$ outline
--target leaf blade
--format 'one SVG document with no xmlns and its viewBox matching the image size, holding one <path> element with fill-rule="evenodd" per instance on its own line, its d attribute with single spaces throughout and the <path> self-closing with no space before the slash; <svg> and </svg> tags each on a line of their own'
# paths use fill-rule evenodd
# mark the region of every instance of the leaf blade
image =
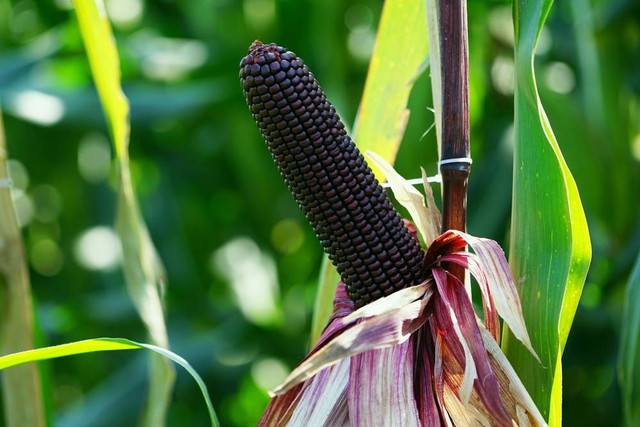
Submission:
<svg viewBox="0 0 640 427">
<path fill-rule="evenodd" d="M 33 301 L 29 273 L 21 231 L 16 212 L 16 208 L 10 186 L 8 155 L 1 107 L 0 110 L 0 183 L 0 243 L 0 299 L 3 309 L 0 315 L 0 354 L 34 348 L 34 330 Z M 2 389 L 4 408 L 4 419 L 8 425 L 27 425 L 37 427 L 46 426 L 47 410 L 43 397 L 41 376 L 37 366 L 30 366 L 5 374 L 2 379 Z M 31 405 L 24 405 L 25 400 Z"/>
<path fill-rule="evenodd" d="M 417 75 L 423 70 L 428 51 L 425 2 L 421 0 L 410 0 L 401 2 L 385 2 L 377 34 L 375 47 L 371 60 L 355 126 L 354 139 L 359 149 L 363 152 L 369 150 L 376 152 L 388 162 L 393 164 L 404 133 L 409 113 L 406 107 L 409 96 Z M 376 167 L 372 167 L 377 178 L 381 181 L 384 177 Z"/>
<path fill-rule="evenodd" d="M 627 426 L 637 425 L 640 421 L 640 380 L 640 304 L 637 304 L 640 300 L 640 253 L 627 284 L 622 320 L 622 328 L 620 336 L 620 347 L 618 363 L 618 379 L 622 394 L 624 418 Z"/>
<path fill-rule="evenodd" d="M 93 338 L 54 346 L 46 347 L 15 353 L 0 357 L 0 370 L 27 363 L 46 360 L 74 355 L 105 351 L 131 350 L 144 348 L 163 356 L 182 366 L 194 379 L 200 389 L 208 409 L 212 426 L 220 426 L 208 392 L 206 385 L 200 376 L 186 360 L 177 354 L 161 347 L 150 344 L 142 343 L 122 338 Z"/>
<path fill-rule="evenodd" d="M 123 251 L 124 269 L 128 292 L 154 343 L 162 347 L 168 348 L 169 342 L 163 313 L 161 291 L 164 286 L 164 270 L 141 213 L 134 193 L 130 170 L 128 149 L 130 129 L 129 114 L 129 103 L 122 89 L 118 54 L 114 37 L 102 0 L 73 0 L 80 30 L 95 83 L 110 131 L 115 149 L 119 178 L 118 192 L 117 227 Z M 171 392 L 175 381 L 175 370 L 166 360 L 151 355 L 151 376 L 144 418 L 144 424 L 148 426 L 164 426 Z"/>
<path fill-rule="evenodd" d="M 102 1 L 74 0 L 74 6 L 92 72 L 107 121 L 111 130 L 116 152 L 118 157 L 125 155 L 128 146 L 129 132 L 129 103 L 121 88 L 120 75 L 120 65 L 114 37 Z"/>
<path fill-rule="evenodd" d="M 510 265 L 517 283 L 525 320 L 533 345 L 542 361 L 541 365 L 521 346 L 505 328 L 503 348 L 541 412 L 551 425 L 560 425 L 561 419 L 561 357 L 575 313 L 590 260 L 591 250 L 586 220 L 575 182 L 564 160 L 538 95 L 533 64 L 535 50 L 540 31 L 553 1 L 529 2 L 518 0 L 514 4 L 516 82 L 515 101 L 515 140 L 513 202 L 510 253 Z"/>
</svg>

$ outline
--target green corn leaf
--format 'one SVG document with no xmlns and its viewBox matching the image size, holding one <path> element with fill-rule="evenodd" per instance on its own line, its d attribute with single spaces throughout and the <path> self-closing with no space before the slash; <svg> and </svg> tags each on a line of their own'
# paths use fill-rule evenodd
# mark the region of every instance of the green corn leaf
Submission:
<svg viewBox="0 0 640 427">
<path fill-rule="evenodd" d="M 534 348 L 542 360 L 542 365 L 506 330 L 504 336 L 503 349 L 543 415 L 552 426 L 561 424 L 562 372 L 561 358 L 580 297 L 591 257 L 591 246 L 585 217 L 576 185 L 564 160 L 538 95 L 533 64 L 535 50 L 540 31 L 551 6 L 552 0 L 538 1 L 516 0 L 514 4 L 516 86 L 515 91 L 515 145 L 513 199 L 510 251 L 510 263 L 517 282 L 525 320 Z"/>
<path fill-rule="evenodd" d="M 147 349 L 182 366 L 194 379 L 198 385 L 205 401 L 210 418 L 211 425 L 217 427 L 219 423 L 206 386 L 203 380 L 191 365 L 182 357 L 164 348 L 149 344 L 141 343 L 122 338 L 97 338 L 90 339 L 15 353 L 0 357 L 0 370 L 27 363 L 57 358 L 74 355 L 104 351 Z"/>
<path fill-rule="evenodd" d="M 169 344 L 163 313 L 161 294 L 164 283 L 164 270 L 139 209 L 133 189 L 129 164 L 128 146 L 130 129 L 128 100 L 124 94 L 121 85 L 119 59 L 113 34 L 101 0 L 74 0 L 75 9 L 81 33 L 99 96 L 109 127 L 115 148 L 119 176 L 117 222 L 117 226 L 123 249 L 124 271 L 129 294 L 146 327 L 152 342 L 160 347 L 168 348 Z M 148 426 L 161 426 L 165 424 L 165 419 L 171 393 L 175 379 L 175 371 L 170 363 L 154 354 L 151 358 L 151 373 L 147 404 L 144 417 L 144 424 Z"/>
<path fill-rule="evenodd" d="M 622 394 L 624 417 L 627 426 L 633 426 L 640 425 L 640 254 L 637 259 L 629 280 L 624 301 L 624 309 L 622 319 L 622 327 L 620 339 L 620 350 L 618 364 L 618 377 Z"/>
<path fill-rule="evenodd" d="M 333 300 L 340 277 L 335 267 L 332 265 L 327 256 L 324 256 L 320 270 L 319 285 L 315 301 L 312 320 L 310 347 L 313 347 L 320 337 L 331 315 L 333 306 Z"/>
<path fill-rule="evenodd" d="M 128 101 L 121 88 L 119 60 L 114 37 L 103 4 L 102 0 L 74 0 L 75 10 L 96 86 L 114 142 L 116 153 L 119 158 L 127 155 L 130 128 L 129 123 L 129 106 Z"/>
<path fill-rule="evenodd" d="M 383 157 L 388 163 L 393 164 L 404 134 L 410 111 L 406 107 L 410 93 L 417 77 L 425 70 L 428 63 L 428 54 L 427 19 L 424 0 L 385 1 L 381 17 L 363 94 L 356 119 L 353 135 L 356 144 L 361 152 L 372 151 Z M 321 270 L 319 285 L 316 297 L 311 342 L 312 346 L 321 333 L 330 315 L 337 282 L 339 278 L 334 266 L 325 258 Z M 373 165 L 369 164 L 378 179 L 383 181 L 384 175 Z"/>
<path fill-rule="evenodd" d="M 361 101 L 354 128 L 354 140 L 362 153 L 369 150 L 381 155 L 388 163 L 393 164 L 410 114 L 406 107 L 409 96 L 416 78 L 426 67 L 428 55 L 427 20 L 424 0 L 408 0 L 403 2 L 387 1 L 384 5 L 377 34 L 375 46 L 371 60 Z M 377 178 L 382 181 L 385 177 L 376 167 L 372 167 Z"/>
<path fill-rule="evenodd" d="M 29 274 L 22 236 L 16 213 L 16 207 L 11 193 L 8 165 L 8 156 L 1 107 L 0 109 L 0 183 L 0 256 L 0 329 L 0 355 L 34 347 L 34 328 L 33 305 Z M 2 401 L 4 408 L 4 420 L 8 426 L 26 426 L 39 427 L 47 425 L 46 406 L 43 397 L 41 377 L 37 366 L 20 367 L 2 376 L 1 387 Z"/>
</svg>

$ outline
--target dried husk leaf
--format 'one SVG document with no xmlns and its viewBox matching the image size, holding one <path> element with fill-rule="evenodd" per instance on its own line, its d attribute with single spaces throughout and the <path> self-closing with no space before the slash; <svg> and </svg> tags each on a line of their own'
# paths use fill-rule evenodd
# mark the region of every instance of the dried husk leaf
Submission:
<svg viewBox="0 0 640 427">
<path fill-rule="evenodd" d="M 349 388 L 349 412 L 352 424 L 358 426 L 375 426 L 373 425 L 419 427 L 420 423 L 417 405 L 414 396 L 414 368 L 413 341 L 407 341 L 401 344 L 359 354 L 352 358 Z"/>
<path fill-rule="evenodd" d="M 525 325 L 520 301 L 512 274 L 503 251 L 495 241 L 488 239 L 478 238 L 456 230 L 451 230 L 451 232 L 460 236 L 472 247 L 479 260 L 479 266 L 486 276 L 487 283 L 499 314 L 508 325 L 515 337 L 520 340 L 536 359 L 540 362 L 538 355 L 533 348 Z"/>
<path fill-rule="evenodd" d="M 412 185 L 393 169 L 393 167 L 380 156 L 371 151 L 366 151 L 366 155 L 384 174 L 393 192 L 396 199 L 409 213 L 413 222 L 423 239 L 426 245 L 430 245 L 433 240 L 438 237 L 439 231 L 432 222 L 432 215 L 425 205 L 425 200 L 423 195 Z"/>
<path fill-rule="evenodd" d="M 475 377 L 479 381 L 472 381 L 473 388 L 478 394 L 483 404 L 490 413 L 490 417 L 501 425 L 510 425 L 509 416 L 500 398 L 499 385 L 491 367 L 478 326 L 477 318 L 464 288 L 458 279 L 448 273 L 439 266 L 432 269 L 438 287 L 439 297 L 434 300 L 435 304 L 434 318 L 437 332 L 443 335 L 443 343 L 446 349 L 452 352 L 453 356 L 460 365 L 464 366 L 465 371 L 458 393 L 460 399 L 465 406 L 468 404 L 471 392 L 470 388 L 467 394 L 469 365 L 474 365 Z M 453 329 L 456 333 L 456 337 L 447 332 Z M 445 373 L 456 372 L 445 369 Z M 450 362 L 445 358 L 444 363 Z"/>
<path fill-rule="evenodd" d="M 458 341 L 464 352 L 464 374 L 458 390 L 457 391 L 462 401 L 466 403 L 469 400 L 474 381 L 477 377 L 477 373 L 476 368 L 470 347 L 462 331 L 455 311 L 445 292 L 443 292 L 448 285 L 446 273 L 442 268 L 433 268 L 434 278 L 440 292 L 439 295 L 446 310 L 446 314 L 440 315 L 436 314 L 436 319 L 443 320 L 444 316 L 448 316 L 448 320 L 453 328 Z"/>
<path fill-rule="evenodd" d="M 343 318 L 342 321 L 345 325 L 366 317 L 378 316 L 395 310 L 417 300 L 422 297 L 427 298 L 432 293 L 430 281 L 422 284 L 402 289 L 390 295 L 374 301 L 364 306 Z"/>
<path fill-rule="evenodd" d="M 548 426 L 535 404 L 506 357 L 496 342 L 488 331 L 480 326 L 483 341 L 488 353 L 492 368 L 498 380 L 504 404 L 510 413 L 517 416 L 513 418 L 519 419 L 519 425 L 523 426 L 523 418 L 517 411 L 525 412 L 531 426 Z"/>
<path fill-rule="evenodd" d="M 348 424 L 349 419 L 347 401 L 347 395 L 350 365 L 350 359 L 344 359 L 333 366 L 320 372 L 304 384 L 300 399 L 295 408 L 287 424 L 293 426 L 307 425 L 328 426 L 344 425 L 345 420 Z"/>
<path fill-rule="evenodd" d="M 316 350 L 295 369 L 280 386 L 269 393 L 273 396 L 286 393 L 289 389 L 311 377 L 321 370 L 332 365 L 345 358 L 370 350 L 402 343 L 408 339 L 411 333 L 420 327 L 426 319 L 420 318 L 425 306 L 422 300 L 418 300 L 396 310 L 374 317 L 365 319 L 351 327 L 347 328 Z"/>
<path fill-rule="evenodd" d="M 432 238 L 434 239 L 429 240 L 429 245 L 439 235 L 442 229 L 442 219 L 440 211 L 437 206 L 435 202 L 432 189 L 430 184 L 425 170 L 421 168 L 422 177 L 423 181 L 423 187 L 425 191 L 426 207 L 430 214 L 431 234 L 436 237 Z"/>
</svg>

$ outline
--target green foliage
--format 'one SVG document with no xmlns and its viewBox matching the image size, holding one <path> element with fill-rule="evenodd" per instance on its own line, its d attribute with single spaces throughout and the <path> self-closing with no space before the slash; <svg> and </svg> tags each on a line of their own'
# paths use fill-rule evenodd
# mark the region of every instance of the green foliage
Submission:
<svg viewBox="0 0 640 427">
<path fill-rule="evenodd" d="M 621 387 L 623 399 L 624 420 L 628 427 L 640 424 L 640 348 L 639 344 L 640 334 L 640 256 L 639 256 L 629 279 L 625 296 L 624 311 L 622 315 L 622 329 L 620 337 L 620 347 L 618 363 L 618 376 Z"/>
<path fill-rule="evenodd" d="M 387 2 L 383 8 L 374 48 L 354 129 L 353 137 L 361 153 L 371 150 L 393 164 L 400 144 L 404 135 L 406 125 L 410 112 L 406 106 L 415 81 L 425 69 L 428 62 L 428 49 L 427 36 L 425 32 L 426 18 L 425 1 L 412 0 L 401 2 Z M 376 167 L 372 167 L 378 179 L 382 180 L 383 176 Z"/>
<path fill-rule="evenodd" d="M 220 425 L 219 423 L 209 396 L 207 388 L 203 380 L 187 361 L 180 356 L 164 348 L 148 344 L 135 342 L 127 339 L 119 338 L 96 338 L 49 347 L 25 351 L 0 357 L 0 370 L 9 368 L 31 362 L 46 360 L 74 355 L 104 351 L 147 349 L 182 366 L 193 378 L 197 383 L 207 406 L 212 427 Z"/>
<path fill-rule="evenodd" d="M 134 190 L 171 284 L 165 291 L 167 326 L 173 350 L 189 360 L 213 391 L 212 398 L 224 426 L 255 425 L 268 399 L 266 390 L 278 381 L 263 374 L 276 365 L 285 373 L 306 354 L 322 248 L 282 182 L 247 111 L 237 79 L 238 64 L 252 40 L 275 41 L 304 57 L 346 123 L 354 123 L 368 67 L 370 43 L 380 20 L 382 2 L 371 0 L 353 2 L 268 0 L 163 2 L 128 1 L 127 13 L 118 15 L 117 1 L 105 0 L 119 51 L 123 86 L 131 105 L 131 171 Z M 101 336 L 127 336 L 145 342 L 147 332 L 126 292 L 121 272 L 112 264 L 97 268 L 86 263 L 83 243 L 87 233 L 111 228 L 116 210 L 116 171 L 102 160 L 111 152 L 99 100 L 96 95 L 76 19 L 64 2 L 28 2 L 0 2 L 0 99 L 3 104 L 18 215 L 23 231 L 36 303 L 34 309 L 41 333 L 37 346 Z M 625 283 L 640 247 L 640 199 L 633 196 L 640 172 L 637 137 L 639 129 L 637 1 L 576 0 L 555 3 L 546 20 L 535 58 L 538 92 L 567 163 L 577 183 L 590 228 L 595 257 L 563 356 L 563 417 L 565 425 L 618 425 L 621 421 L 621 399 L 615 379 L 615 363 Z M 511 2 L 469 2 L 471 145 L 474 162 L 469 183 L 469 233 L 498 240 L 507 250 L 511 201 L 513 98 L 513 43 Z M 90 357 L 56 359 L 45 363 L 55 425 L 132 425 L 144 405 L 147 376 L 143 357 L 97 354 Z M 416 80 L 406 106 L 411 112 L 394 166 L 405 178 L 417 178 L 423 165 L 430 176 L 436 172 L 437 151 L 434 131 L 424 133 L 433 125 L 430 78 L 426 72 Z M 231 265 L 249 266 L 275 288 L 272 298 L 283 321 L 258 325 L 245 316 L 235 292 L 239 279 L 227 274 Z M 200 391 L 178 380 L 167 420 L 169 425 L 207 425 L 207 414 L 191 410 L 201 403 Z M 241 258 L 227 246 L 240 238 L 245 243 Z M 589 9 L 592 25 L 585 20 Z"/>
<path fill-rule="evenodd" d="M 162 288 L 165 284 L 165 272 L 139 209 L 132 182 L 128 150 L 130 129 L 128 101 L 121 88 L 120 75 L 120 64 L 113 34 L 105 11 L 99 9 L 99 4 L 91 0 L 76 0 L 74 3 L 80 29 L 95 82 L 104 112 L 108 122 L 114 144 L 119 178 L 118 193 L 117 224 L 124 260 L 123 266 L 129 294 L 146 327 L 152 342 L 161 347 L 168 348 L 169 344 L 165 323 L 161 298 Z M 166 415 L 175 379 L 175 372 L 172 366 L 164 359 L 152 354 L 150 366 L 151 375 L 144 421 L 145 426 L 164 426 Z"/>
<path fill-rule="evenodd" d="M 340 281 L 340 276 L 335 268 L 329 260 L 328 256 L 324 256 L 322 262 L 320 269 L 321 273 L 318 282 L 318 290 L 315 298 L 312 322 L 311 327 L 311 338 L 310 343 L 312 347 L 319 339 L 333 311 L 333 301 L 338 282 Z"/>
<path fill-rule="evenodd" d="M 129 121 L 129 106 L 128 101 L 121 88 L 121 79 L 120 63 L 113 35 L 106 12 L 99 9 L 99 3 L 82 0 L 76 0 L 74 4 L 78 22 L 85 46 L 98 93 L 112 134 L 117 158 L 128 157 L 128 149 L 130 128 Z"/>
<path fill-rule="evenodd" d="M 563 158 L 537 92 L 533 60 L 540 32 L 551 6 L 551 0 L 546 2 L 519 2 L 514 4 L 515 46 L 515 146 L 513 200 L 510 248 L 510 261 L 521 299 L 525 320 L 534 348 L 541 358 L 542 364 L 538 363 L 525 348 L 507 333 L 503 348 L 542 413 L 552 425 L 561 425 L 562 373 L 561 357 L 578 304 L 591 257 L 591 248 L 586 221 L 576 185 Z"/>
</svg>

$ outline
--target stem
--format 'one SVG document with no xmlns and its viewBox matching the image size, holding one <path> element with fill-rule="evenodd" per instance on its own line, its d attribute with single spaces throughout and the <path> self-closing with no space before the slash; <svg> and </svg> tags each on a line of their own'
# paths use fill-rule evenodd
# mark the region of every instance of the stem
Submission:
<svg viewBox="0 0 640 427">
<path fill-rule="evenodd" d="M 34 345 L 33 308 L 28 271 L 25 258 L 21 231 L 15 213 L 15 209 L 9 188 L 0 188 L 0 293 L 4 293 L 4 299 L 0 313 L 0 355 L 32 349 Z M 45 426 L 44 405 L 40 377 L 37 364 L 31 364 L 12 368 L 2 372 L 2 391 L 6 426 L 11 427 L 18 427 L 22 426 L 37 427 Z M 0 110 L 0 179 L 8 179 L 7 163 L 7 154 L 1 112 Z"/>
<path fill-rule="evenodd" d="M 442 123 L 441 160 L 469 157 L 469 110 L 467 13 L 465 0 L 438 0 L 442 89 Z M 439 166 L 442 179 L 443 209 L 443 231 L 450 229 L 466 231 L 466 215 L 467 183 L 471 165 L 465 162 L 455 162 Z M 464 269 L 450 266 L 450 272 L 464 282 Z"/>
</svg>

